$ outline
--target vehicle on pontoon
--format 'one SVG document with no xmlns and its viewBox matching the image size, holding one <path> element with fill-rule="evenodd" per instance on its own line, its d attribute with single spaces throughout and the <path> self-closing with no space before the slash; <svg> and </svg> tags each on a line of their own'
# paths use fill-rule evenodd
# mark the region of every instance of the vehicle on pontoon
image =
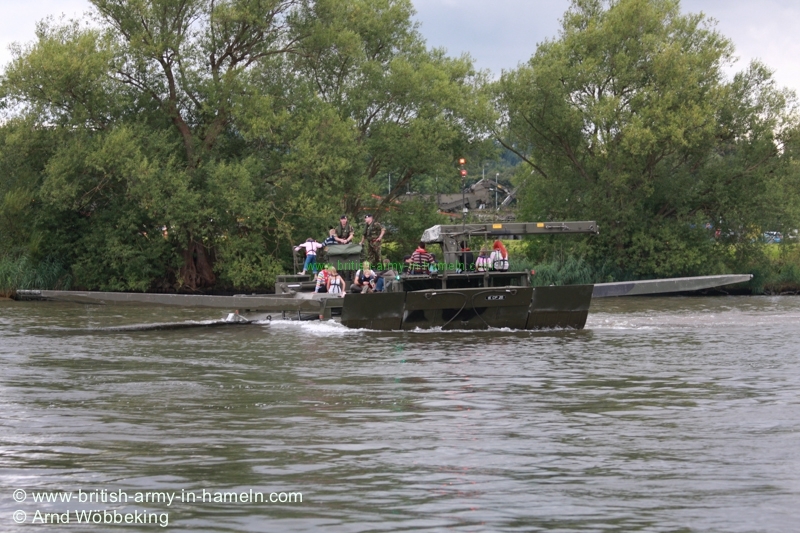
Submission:
<svg viewBox="0 0 800 533">
<path fill-rule="evenodd" d="M 227 321 L 238 323 L 282 318 L 299 320 L 340 318 L 342 324 L 350 328 L 397 331 L 435 328 L 473 330 L 496 328 L 527 330 L 554 328 L 581 329 L 585 326 L 592 298 L 645 295 L 694 291 L 745 282 L 753 278 L 749 274 L 723 275 L 561 286 L 532 286 L 528 271 L 498 271 L 478 272 L 465 267 L 459 243 L 476 237 L 488 240 L 507 239 L 527 235 L 558 234 L 598 234 L 598 227 L 594 221 L 576 222 L 539 222 L 438 225 L 423 232 L 422 243 L 440 245 L 444 257 L 437 272 L 413 275 L 402 274 L 385 278 L 384 292 L 347 294 L 343 297 L 313 292 L 316 285 L 313 275 L 283 275 L 277 277 L 274 294 L 260 294 L 227 296 L 93 292 L 89 291 L 17 291 L 18 299 L 52 300 L 99 303 L 129 303 L 221 308 L 230 311 Z M 360 266 L 361 246 L 349 244 L 328 246 L 328 261 L 345 268 L 336 268 L 348 278 Z"/>
</svg>

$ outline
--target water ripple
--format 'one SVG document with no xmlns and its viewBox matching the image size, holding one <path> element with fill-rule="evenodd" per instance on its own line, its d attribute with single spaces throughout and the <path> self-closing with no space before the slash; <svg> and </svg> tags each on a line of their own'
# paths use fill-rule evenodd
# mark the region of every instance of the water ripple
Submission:
<svg viewBox="0 0 800 533">
<path fill-rule="evenodd" d="M 184 504 L 150 507 L 170 514 L 169 528 L 186 531 L 644 531 L 648 532 L 707 531 L 784 532 L 797 528 L 800 469 L 800 372 L 795 341 L 800 321 L 800 300 L 791 297 L 611 299 L 594 301 L 586 331 L 380 332 L 349 330 L 336 323 L 277 322 L 233 328 L 127 331 L 125 325 L 217 320 L 215 311 L 0 302 L 0 466 L 2 491 L 27 490 L 301 491 L 303 504 Z M 34 508 L 3 498 L 1 511 Z M 42 504 L 45 511 L 64 512 L 62 504 Z M 125 531 L 153 530 L 131 525 Z"/>
</svg>

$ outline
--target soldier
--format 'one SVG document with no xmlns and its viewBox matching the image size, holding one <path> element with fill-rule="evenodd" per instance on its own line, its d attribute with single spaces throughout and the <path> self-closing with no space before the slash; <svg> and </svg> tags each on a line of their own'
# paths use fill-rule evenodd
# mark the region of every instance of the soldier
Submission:
<svg viewBox="0 0 800 533">
<path fill-rule="evenodd" d="M 346 215 L 342 215 L 340 218 L 340 225 L 336 227 L 336 233 L 335 237 L 337 243 L 342 244 L 347 244 L 351 242 L 354 236 L 354 231 L 350 225 L 349 226 L 348 220 Z"/>
<path fill-rule="evenodd" d="M 363 244 L 365 239 L 367 240 L 367 260 L 372 264 L 381 264 L 381 242 L 386 230 L 378 223 L 373 221 L 373 216 L 370 214 L 365 214 L 365 220 L 366 224 L 362 238 L 359 244 Z"/>
</svg>

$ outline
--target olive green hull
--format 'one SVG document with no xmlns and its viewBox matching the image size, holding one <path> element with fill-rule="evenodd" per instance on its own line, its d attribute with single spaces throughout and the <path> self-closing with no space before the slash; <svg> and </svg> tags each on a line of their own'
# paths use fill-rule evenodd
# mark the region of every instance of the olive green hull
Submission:
<svg viewBox="0 0 800 533">
<path fill-rule="evenodd" d="M 564 328 L 582 329 L 586 321 L 592 297 L 593 285 L 575 285 L 554 287 L 507 287 L 450 289 L 368 294 L 350 294 L 344 298 L 341 321 L 346 327 L 379 330 L 406 330 L 439 328 L 443 329 L 476 330 L 492 328 L 529 329 Z"/>
</svg>

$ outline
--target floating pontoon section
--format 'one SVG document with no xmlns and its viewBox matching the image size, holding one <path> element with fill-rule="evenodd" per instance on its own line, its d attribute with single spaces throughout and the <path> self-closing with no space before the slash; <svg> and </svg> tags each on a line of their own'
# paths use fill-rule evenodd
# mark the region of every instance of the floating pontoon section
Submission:
<svg viewBox="0 0 800 533">
<path fill-rule="evenodd" d="M 79 303 L 100 304 L 144 304 L 189 307 L 202 307 L 244 311 L 277 313 L 282 312 L 296 312 L 320 315 L 330 317 L 331 309 L 341 307 L 343 299 L 338 297 L 330 297 L 325 294 L 307 298 L 294 298 L 292 294 L 278 295 L 244 295 L 222 296 L 133 293 L 76 291 L 26 290 L 28 291 L 17 291 L 17 300 L 48 300 Z"/>
<path fill-rule="evenodd" d="M 751 281 L 753 275 L 749 274 L 736 274 L 732 275 L 723 275 L 677 278 L 594 284 L 593 297 L 598 298 L 621 296 L 633 296 L 695 291 Z"/>
</svg>

